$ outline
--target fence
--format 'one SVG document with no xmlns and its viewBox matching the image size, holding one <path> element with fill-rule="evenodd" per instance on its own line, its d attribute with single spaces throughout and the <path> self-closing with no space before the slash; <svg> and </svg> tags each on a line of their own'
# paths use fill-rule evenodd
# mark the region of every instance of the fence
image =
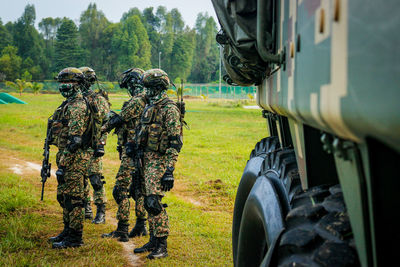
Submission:
<svg viewBox="0 0 400 267">
<path fill-rule="evenodd" d="M 221 85 L 221 91 L 218 84 L 191 84 L 187 83 L 189 84 L 184 84 L 184 95 L 197 96 L 201 96 L 209 98 L 239 99 L 255 98 L 256 90 L 255 86 L 246 87 L 238 86 L 231 86 L 224 84 Z M 44 85 L 41 92 L 52 93 L 58 92 L 58 83 L 53 81 L 45 81 L 40 83 Z M 126 91 L 120 88 L 116 82 L 110 83 L 101 84 L 101 87 L 106 89 L 107 91 L 115 93 L 122 93 Z M 5 86 L 5 83 L 0 83 L 0 91 L 9 92 L 15 91 L 15 89 Z M 32 90 L 28 88 L 23 91 L 26 92 L 32 92 Z M 97 89 L 97 84 L 93 87 Z"/>
</svg>

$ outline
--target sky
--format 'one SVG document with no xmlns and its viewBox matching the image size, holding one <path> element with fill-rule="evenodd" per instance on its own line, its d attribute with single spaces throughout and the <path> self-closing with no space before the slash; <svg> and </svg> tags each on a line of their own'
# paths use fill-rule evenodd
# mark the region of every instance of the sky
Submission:
<svg viewBox="0 0 400 267">
<path fill-rule="evenodd" d="M 218 23 L 211 1 L 212 0 L 149 0 L 146 1 L 142 0 L 62 0 L 0 0 L 0 15 L 3 25 L 10 21 L 14 22 L 21 16 L 27 4 L 34 4 L 36 12 L 36 27 L 43 17 L 67 17 L 73 20 L 78 24 L 80 15 L 87 8 L 90 3 L 96 3 L 98 10 L 102 10 L 107 19 L 112 22 L 119 22 L 124 12 L 127 12 L 131 7 L 138 7 L 141 11 L 145 8 L 151 6 L 155 7 L 162 5 L 169 10 L 173 8 L 178 8 L 186 25 L 193 29 L 198 12 L 206 12 L 214 18 L 218 25 Z"/>
</svg>

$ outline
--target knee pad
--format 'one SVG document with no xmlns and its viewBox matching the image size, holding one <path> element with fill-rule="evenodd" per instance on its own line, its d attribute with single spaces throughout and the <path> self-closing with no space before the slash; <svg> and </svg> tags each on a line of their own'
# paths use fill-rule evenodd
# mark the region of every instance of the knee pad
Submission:
<svg viewBox="0 0 400 267">
<path fill-rule="evenodd" d="M 102 176 L 99 174 L 94 174 L 90 176 L 89 175 L 89 179 L 92 186 L 95 191 L 98 191 L 102 189 L 103 185 L 103 181 L 101 179 Z"/>
<path fill-rule="evenodd" d="M 148 195 L 150 196 L 145 196 L 144 201 L 144 206 L 146 210 L 150 215 L 155 216 L 159 215 L 161 212 L 163 207 L 161 203 L 160 198 L 158 195 Z"/>
<path fill-rule="evenodd" d="M 126 198 L 127 198 L 127 190 L 124 189 L 118 186 L 114 186 L 113 191 L 113 193 L 112 193 L 115 200 L 118 205 Z"/>
<path fill-rule="evenodd" d="M 66 194 L 63 196 L 64 202 L 64 207 L 68 210 L 66 211 L 71 212 L 74 208 L 79 207 L 83 208 L 84 206 L 83 200 L 79 197 L 76 197 Z"/>
</svg>

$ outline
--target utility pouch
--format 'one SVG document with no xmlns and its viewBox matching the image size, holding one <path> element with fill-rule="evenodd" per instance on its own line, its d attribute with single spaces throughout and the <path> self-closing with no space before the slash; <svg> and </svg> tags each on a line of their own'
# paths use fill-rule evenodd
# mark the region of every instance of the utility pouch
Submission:
<svg viewBox="0 0 400 267">
<path fill-rule="evenodd" d="M 169 142 L 167 134 L 164 130 L 161 134 L 160 143 L 159 151 L 161 154 L 165 154 L 165 153 L 169 146 Z"/>
<path fill-rule="evenodd" d="M 158 151 L 158 149 L 160 144 L 159 142 L 162 130 L 162 126 L 159 124 L 151 124 L 149 127 L 148 135 L 147 148 L 148 150 L 153 151 Z"/>
<path fill-rule="evenodd" d="M 150 124 L 152 121 L 154 116 L 155 110 L 154 106 L 152 105 L 149 106 L 144 109 L 141 119 L 141 124 Z"/>
<path fill-rule="evenodd" d="M 148 131 L 149 125 L 145 125 L 141 126 L 136 137 L 137 139 L 137 144 L 138 144 L 143 147 L 145 147 L 147 143 L 148 139 Z"/>
</svg>

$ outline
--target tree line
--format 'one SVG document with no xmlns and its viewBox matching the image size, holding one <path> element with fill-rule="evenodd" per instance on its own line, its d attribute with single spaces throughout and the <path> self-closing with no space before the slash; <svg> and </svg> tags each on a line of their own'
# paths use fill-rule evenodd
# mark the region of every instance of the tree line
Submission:
<svg viewBox="0 0 400 267">
<path fill-rule="evenodd" d="M 95 3 L 91 3 L 86 10 L 81 13 L 79 25 L 69 18 L 43 18 L 38 24 L 38 30 L 35 26 L 36 14 L 34 5 L 27 4 L 21 17 L 14 22 L 8 22 L 4 26 L 0 18 L 0 81 L 21 79 L 27 81 L 35 81 L 53 79 L 61 69 L 70 66 L 88 66 L 94 69 L 100 80 L 117 81 L 120 73 L 131 67 L 146 69 L 162 67 L 174 81 L 178 78 L 195 83 L 204 83 L 218 80 L 219 74 L 219 50 L 215 41 L 215 35 L 218 29 L 213 17 L 204 12 L 198 14 L 194 28 L 185 25 L 180 12 L 176 8 L 169 10 L 163 6 L 145 8 L 142 12 L 136 6 L 124 13 L 119 22 L 113 23 L 108 20 L 102 11 L 98 9 Z"/>
</svg>

